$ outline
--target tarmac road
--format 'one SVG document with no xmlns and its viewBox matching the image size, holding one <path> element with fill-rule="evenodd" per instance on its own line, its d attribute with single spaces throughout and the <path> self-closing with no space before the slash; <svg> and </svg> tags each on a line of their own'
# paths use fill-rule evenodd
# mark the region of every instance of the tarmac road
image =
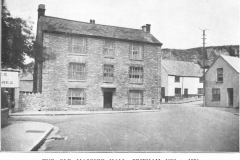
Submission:
<svg viewBox="0 0 240 160">
<path fill-rule="evenodd" d="M 31 121 L 46 122 L 59 127 L 59 130 L 55 137 L 61 136 L 66 139 L 51 140 L 46 142 L 40 150 L 49 151 L 99 151 L 116 152 L 116 151 L 131 152 L 135 151 L 164 152 L 239 152 L 239 116 L 231 113 L 211 108 L 186 105 L 181 105 L 163 105 L 161 110 L 157 112 L 124 113 L 114 114 L 77 115 L 67 116 L 43 116 L 21 117 L 13 117 L 9 120 Z"/>
</svg>

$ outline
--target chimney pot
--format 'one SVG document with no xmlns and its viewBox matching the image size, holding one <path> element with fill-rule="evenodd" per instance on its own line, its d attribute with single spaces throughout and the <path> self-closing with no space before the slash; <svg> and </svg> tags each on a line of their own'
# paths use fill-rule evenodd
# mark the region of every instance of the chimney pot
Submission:
<svg viewBox="0 0 240 160">
<path fill-rule="evenodd" d="M 45 5 L 43 4 L 39 4 L 38 9 L 38 18 L 41 16 L 45 16 Z"/>
<path fill-rule="evenodd" d="M 41 9 L 45 9 L 45 5 L 43 4 L 39 4 L 38 8 Z"/>
<path fill-rule="evenodd" d="M 92 19 L 90 19 L 90 23 L 92 23 Z"/>
<path fill-rule="evenodd" d="M 142 26 L 142 31 L 146 32 L 146 26 Z"/>
<path fill-rule="evenodd" d="M 94 23 L 92 24 L 95 24 L 95 20 L 91 21 Z"/>
<path fill-rule="evenodd" d="M 150 24 L 146 24 L 146 32 L 150 33 L 150 27 L 151 25 Z"/>
</svg>

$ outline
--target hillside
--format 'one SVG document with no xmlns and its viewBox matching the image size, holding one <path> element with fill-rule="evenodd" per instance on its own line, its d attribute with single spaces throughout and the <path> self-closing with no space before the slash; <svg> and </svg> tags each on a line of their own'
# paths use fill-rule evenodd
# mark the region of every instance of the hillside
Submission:
<svg viewBox="0 0 240 160">
<path fill-rule="evenodd" d="M 203 60 L 202 47 L 197 47 L 199 48 L 184 49 L 186 50 L 178 49 L 162 49 L 162 59 L 168 59 L 181 61 L 185 61 L 197 63 L 203 66 Z M 231 45 L 229 46 L 213 46 L 207 47 L 205 48 L 206 58 L 206 62 L 205 60 L 206 67 L 209 67 L 213 62 L 219 55 L 224 55 L 235 56 L 239 57 L 239 45 Z"/>
</svg>

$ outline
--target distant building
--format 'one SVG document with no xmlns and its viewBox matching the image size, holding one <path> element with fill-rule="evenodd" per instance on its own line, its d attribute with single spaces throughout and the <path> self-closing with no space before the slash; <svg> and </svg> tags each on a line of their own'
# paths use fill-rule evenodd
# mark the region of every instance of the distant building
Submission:
<svg viewBox="0 0 240 160">
<path fill-rule="evenodd" d="M 206 106 L 221 107 L 239 107 L 239 64 L 240 62 L 238 57 L 232 57 L 228 56 L 220 55 L 215 61 L 210 68 L 206 73 L 206 95 L 205 102 Z"/>
<path fill-rule="evenodd" d="M 192 62 L 178 61 L 166 60 L 162 60 L 161 83 L 161 95 L 162 101 L 171 101 L 177 99 L 187 98 L 194 97 L 198 96 L 198 97 L 203 95 L 203 83 L 202 79 L 203 71 L 198 64 L 196 64 Z"/>
<path fill-rule="evenodd" d="M 159 105 L 160 89 L 161 56 L 160 48 L 162 44 L 150 33 L 150 24 L 143 25 L 141 29 L 133 29 L 99 24 L 95 24 L 95 20 L 90 20 L 90 23 L 83 22 L 47 16 L 45 16 L 45 5 L 39 5 L 38 13 L 37 36 L 36 40 L 38 45 L 41 50 L 36 54 L 34 76 L 34 87 L 33 89 L 35 93 L 39 92 L 43 94 L 44 98 L 44 105 L 50 108 L 82 110 L 97 110 L 105 108 L 130 108 L 153 107 Z"/>
</svg>

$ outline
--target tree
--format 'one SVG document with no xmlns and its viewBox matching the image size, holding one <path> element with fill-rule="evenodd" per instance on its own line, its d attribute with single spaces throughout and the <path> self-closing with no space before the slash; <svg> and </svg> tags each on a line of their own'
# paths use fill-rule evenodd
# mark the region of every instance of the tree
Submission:
<svg viewBox="0 0 240 160">
<path fill-rule="evenodd" d="M 20 18 L 13 18 L 8 10 L 4 1 L 4 0 L 2 2 L 2 63 L 1 61 L 2 68 L 15 68 L 13 69 L 19 68 L 24 69 L 25 65 L 24 64 L 25 56 L 27 55 L 31 57 L 34 55 L 33 42 L 34 37 L 32 31 L 32 23 Z"/>
</svg>

